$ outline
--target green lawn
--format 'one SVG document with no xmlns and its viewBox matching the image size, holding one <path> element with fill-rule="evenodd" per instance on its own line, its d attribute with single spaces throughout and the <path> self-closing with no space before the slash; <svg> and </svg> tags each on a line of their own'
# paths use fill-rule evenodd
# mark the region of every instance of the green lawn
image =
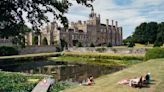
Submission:
<svg viewBox="0 0 164 92">
<path fill-rule="evenodd" d="M 79 63 L 87 63 L 94 64 L 105 65 L 109 65 L 116 66 L 114 65 L 119 66 L 127 66 L 135 64 L 140 63 L 143 61 L 141 60 L 121 60 L 107 59 L 103 59 L 99 58 L 101 59 L 93 58 L 88 58 L 78 57 L 64 56 L 60 56 L 58 57 L 53 57 L 49 58 L 49 60 L 66 62 Z"/>
<path fill-rule="evenodd" d="M 45 53 L 31 54 L 20 55 L 6 56 L 0 56 L 0 60 L 7 59 L 12 59 L 23 58 L 27 58 L 38 57 L 42 56 L 43 57 L 50 56 L 54 56 L 58 54 L 60 54 L 60 52 L 53 52 L 51 53 Z"/>
<path fill-rule="evenodd" d="M 127 69 L 111 74 L 100 77 L 94 80 L 96 84 L 92 86 L 79 86 L 67 89 L 68 90 L 64 90 L 64 92 L 163 92 L 164 88 L 164 59 L 156 59 L 152 60 L 145 62 L 134 65 Z M 154 81 L 153 80 L 152 84 L 148 86 L 150 87 L 144 88 L 140 88 L 142 89 L 137 88 L 133 88 L 126 85 L 118 85 L 117 82 L 123 79 L 130 78 L 138 77 L 142 76 L 148 72 L 151 72 L 151 76 Z"/>
</svg>

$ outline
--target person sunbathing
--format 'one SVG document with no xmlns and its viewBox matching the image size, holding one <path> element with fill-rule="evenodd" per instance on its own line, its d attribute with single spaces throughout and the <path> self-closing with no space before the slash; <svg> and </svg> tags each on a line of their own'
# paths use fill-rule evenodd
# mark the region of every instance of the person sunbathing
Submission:
<svg viewBox="0 0 164 92">
<path fill-rule="evenodd" d="M 83 83 L 82 84 L 82 85 L 89 86 L 93 84 L 94 84 L 93 76 L 90 76 L 87 80 L 87 82 Z M 81 84 L 80 83 L 80 85 L 81 85 Z"/>
</svg>

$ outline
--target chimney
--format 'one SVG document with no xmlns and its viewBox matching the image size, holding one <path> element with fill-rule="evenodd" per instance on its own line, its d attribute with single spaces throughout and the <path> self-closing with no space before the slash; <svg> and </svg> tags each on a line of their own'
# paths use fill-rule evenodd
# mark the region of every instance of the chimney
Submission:
<svg viewBox="0 0 164 92">
<path fill-rule="evenodd" d="M 85 24 L 88 22 L 84 21 L 84 25 Z"/>
<path fill-rule="evenodd" d="M 114 20 L 112 20 L 112 28 L 114 25 Z"/>
<path fill-rule="evenodd" d="M 99 19 L 100 18 L 100 14 L 98 14 Z"/>
<path fill-rule="evenodd" d="M 109 19 L 106 19 L 106 24 L 108 27 L 109 23 Z"/>
<path fill-rule="evenodd" d="M 118 22 L 116 20 L 116 29 L 118 26 Z"/>
</svg>

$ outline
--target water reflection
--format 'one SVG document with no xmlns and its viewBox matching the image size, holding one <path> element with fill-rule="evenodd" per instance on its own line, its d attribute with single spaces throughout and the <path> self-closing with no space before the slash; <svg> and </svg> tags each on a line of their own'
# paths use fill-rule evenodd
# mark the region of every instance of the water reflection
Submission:
<svg viewBox="0 0 164 92">
<path fill-rule="evenodd" d="M 55 79 L 58 80 L 68 80 L 74 82 L 81 82 L 87 78 L 87 77 L 92 75 L 93 76 L 96 78 L 97 77 L 117 71 L 123 69 L 123 67 L 117 66 L 114 67 L 110 66 L 95 65 L 87 64 L 72 64 L 64 62 L 50 62 L 52 61 L 40 62 L 38 61 L 37 63 L 36 61 L 34 62 L 25 63 L 19 64 L 14 66 L 14 69 L 12 66 L 12 69 L 5 67 L 9 70 L 6 71 L 21 72 L 33 74 L 46 74 L 54 76 Z"/>
</svg>

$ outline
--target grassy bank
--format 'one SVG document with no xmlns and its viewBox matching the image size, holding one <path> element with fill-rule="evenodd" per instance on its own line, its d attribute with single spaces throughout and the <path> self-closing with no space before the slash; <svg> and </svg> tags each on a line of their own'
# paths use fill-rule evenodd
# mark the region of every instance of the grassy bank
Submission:
<svg viewBox="0 0 164 92">
<path fill-rule="evenodd" d="M 44 53 L 32 54 L 20 55 L 6 56 L 0 56 L 0 61 L 7 60 L 24 60 L 35 59 L 39 59 L 37 58 L 41 59 L 39 58 L 45 58 L 49 57 L 56 56 L 60 55 L 60 52 L 54 52 L 52 53 Z"/>
<path fill-rule="evenodd" d="M 48 59 L 50 60 L 57 61 L 61 61 L 73 63 L 84 63 L 95 64 L 104 65 L 119 66 L 127 66 L 135 64 L 142 62 L 142 60 L 118 60 L 108 59 L 104 59 L 90 58 L 77 57 L 65 56 L 60 56 L 58 57 L 52 57 Z"/>
<path fill-rule="evenodd" d="M 66 53 L 61 53 L 65 56 L 75 57 L 90 58 L 95 58 L 99 59 L 99 58 L 103 59 L 107 59 L 120 60 L 143 60 L 144 58 L 144 54 L 117 54 L 103 53 L 93 53 L 95 52 L 89 53 L 83 53 L 69 52 L 64 52 Z"/>
<path fill-rule="evenodd" d="M 138 64 L 134 65 L 133 66 L 129 68 L 115 73 L 100 77 L 97 79 L 95 81 L 96 84 L 92 86 L 80 86 L 73 88 L 68 89 L 63 92 L 163 92 L 164 88 L 164 66 L 164 59 L 155 59 L 153 60 L 152 60 Z M 126 85 L 118 85 L 117 82 L 123 79 L 130 78 L 132 78 L 143 75 L 148 72 L 151 72 L 152 80 L 153 78 L 152 84 L 151 84 L 147 87 L 141 89 L 137 88 L 133 88 Z"/>
<path fill-rule="evenodd" d="M 0 71 L 0 92 L 31 92 L 31 91 L 35 86 L 38 82 L 39 80 L 43 78 L 42 76 L 38 76 L 28 75 L 20 73 L 18 73 L 4 72 Z"/>
</svg>

